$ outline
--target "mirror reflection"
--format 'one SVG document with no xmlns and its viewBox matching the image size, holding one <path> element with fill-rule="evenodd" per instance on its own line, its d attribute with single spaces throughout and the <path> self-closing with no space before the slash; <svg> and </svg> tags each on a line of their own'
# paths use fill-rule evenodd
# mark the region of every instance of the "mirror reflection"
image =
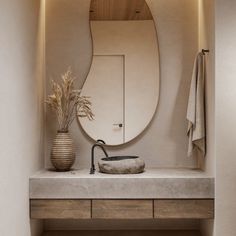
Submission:
<svg viewBox="0 0 236 236">
<path fill-rule="evenodd" d="M 90 70 L 82 89 L 82 95 L 90 95 L 93 106 L 93 111 L 95 118 L 93 122 L 88 121 L 85 119 L 79 119 L 82 127 L 87 134 L 94 140 L 101 139 L 105 141 L 108 145 L 119 145 L 130 141 L 144 131 L 154 116 L 158 102 L 159 94 L 159 56 L 157 34 L 152 15 L 145 0 L 92 0 L 90 8 L 90 22 L 93 45 L 93 57 Z"/>
</svg>

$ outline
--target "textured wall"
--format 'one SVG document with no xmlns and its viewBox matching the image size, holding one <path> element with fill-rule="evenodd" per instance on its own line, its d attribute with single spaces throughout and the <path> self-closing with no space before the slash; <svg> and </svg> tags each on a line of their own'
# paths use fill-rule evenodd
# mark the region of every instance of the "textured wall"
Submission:
<svg viewBox="0 0 236 236">
<path fill-rule="evenodd" d="M 127 144 L 119 147 L 109 148 L 109 153 L 116 154 L 136 154 L 142 156 L 145 160 L 148 167 L 175 167 L 180 166 L 191 167 L 195 165 L 194 160 L 186 157 L 187 148 L 186 127 L 186 111 L 193 61 L 198 48 L 198 0 L 147 0 L 156 22 L 157 30 L 159 38 L 161 69 L 161 76 L 160 99 L 157 111 L 152 123 L 139 137 Z M 47 93 L 49 93 L 50 77 L 58 78 L 61 73 L 65 71 L 68 65 L 72 65 L 74 71 L 78 78 L 77 85 L 80 86 L 86 77 L 90 65 L 91 53 L 91 43 L 88 18 L 89 10 L 89 1 L 79 0 L 46 0 L 46 65 Z M 76 167 L 88 167 L 90 160 L 90 150 L 92 142 L 84 133 L 83 134 L 75 121 L 71 129 L 77 150 L 77 156 Z M 46 166 L 51 166 L 49 161 L 51 142 L 55 135 L 56 129 L 55 119 L 48 110 L 47 113 L 47 126 L 46 130 L 47 134 L 46 151 Z"/>
<path fill-rule="evenodd" d="M 0 144 L 1 142 L 0 155 L 1 162 L 0 169 L 0 217 L 1 221 L 0 226 L 0 236 L 40 236 L 40 224 L 36 222 L 30 222 L 29 213 L 29 176 L 38 169 L 43 167 L 43 162 L 42 154 L 43 146 L 43 102 L 42 58 L 40 26 L 39 15 L 40 17 L 40 1 L 36 0 L 1 0 L 0 15 L 0 73 L 1 83 L 0 90 L 1 112 L 0 120 L 1 128 Z"/>
</svg>

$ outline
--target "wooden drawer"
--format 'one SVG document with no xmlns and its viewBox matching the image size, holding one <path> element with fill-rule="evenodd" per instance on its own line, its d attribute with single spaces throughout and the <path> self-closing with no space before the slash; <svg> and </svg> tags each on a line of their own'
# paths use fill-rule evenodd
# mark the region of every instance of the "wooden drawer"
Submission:
<svg viewBox="0 0 236 236">
<path fill-rule="evenodd" d="M 31 200 L 30 203 L 31 219 L 88 219 L 92 218 L 97 219 L 152 219 L 153 217 L 157 219 L 209 219 L 214 218 L 214 200 L 195 200 L 168 199 L 164 200 Z"/>
<path fill-rule="evenodd" d="M 32 200 L 30 201 L 31 213 L 31 218 L 34 219 L 87 219 L 91 218 L 91 200 Z"/>
<path fill-rule="evenodd" d="M 153 201 L 151 200 L 92 200 L 92 218 L 101 219 L 148 219 L 153 218 Z"/>
<path fill-rule="evenodd" d="M 154 218 L 165 219 L 209 219 L 214 218 L 214 200 L 154 200 Z"/>
</svg>

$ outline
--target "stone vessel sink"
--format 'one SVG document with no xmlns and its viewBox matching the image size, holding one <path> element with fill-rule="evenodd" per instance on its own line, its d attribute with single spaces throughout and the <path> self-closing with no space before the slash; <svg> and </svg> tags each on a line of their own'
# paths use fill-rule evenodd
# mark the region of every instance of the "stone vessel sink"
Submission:
<svg viewBox="0 0 236 236">
<path fill-rule="evenodd" d="M 112 157 L 101 158 L 103 159 L 99 160 L 98 164 L 100 171 L 100 172 L 110 174 L 134 174 L 141 173 L 144 171 L 145 165 L 144 161 L 141 158 L 137 156 L 110 156 Z"/>
</svg>

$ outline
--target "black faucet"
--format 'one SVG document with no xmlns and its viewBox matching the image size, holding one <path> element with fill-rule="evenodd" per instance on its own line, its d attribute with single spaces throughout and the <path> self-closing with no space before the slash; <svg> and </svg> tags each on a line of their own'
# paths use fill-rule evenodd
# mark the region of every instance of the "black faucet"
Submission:
<svg viewBox="0 0 236 236">
<path fill-rule="evenodd" d="M 104 147 L 102 146 L 106 143 L 102 140 L 97 140 L 95 144 L 92 146 L 91 153 L 91 163 L 90 174 L 94 174 L 95 172 L 94 156 L 94 151 L 95 147 L 100 147 L 104 153 L 107 158 L 108 156 L 108 155 Z"/>
</svg>

